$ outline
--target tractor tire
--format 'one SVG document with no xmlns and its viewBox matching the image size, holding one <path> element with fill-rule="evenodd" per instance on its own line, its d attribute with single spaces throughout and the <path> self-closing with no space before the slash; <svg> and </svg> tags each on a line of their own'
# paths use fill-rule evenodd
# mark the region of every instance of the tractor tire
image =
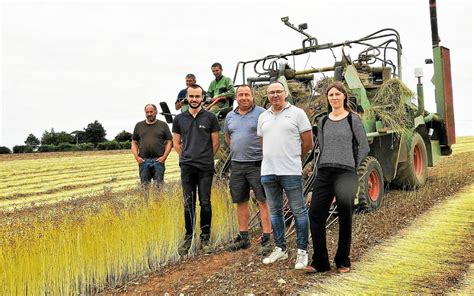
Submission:
<svg viewBox="0 0 474 296">
<path fill-rule="evenodd" d="M 402 162 L 398 164 L 397 174 L 393 182 L 397 186 L 403 189 L 407 189 L 412 190 L 422 187 L 425 183 L 428 175 L 428 163 L 427 152 L 425 144 L 420 134 L 414 131 L 413 137 L 409 151 L 408 158 L 406 162 Z"/>
<path fill-rule="evenodd" d="M 383 172 L 381 166 L 377 160 L 377 159 L 371 156 L 368 156 L 363 160 L 358 169 L 359 186 L 357 195 L 358 201 L 357 209 L 362 212 L 369 212 L 377 210 L 381 207 L 384 194 L 384 185 Z"/>
</svg>

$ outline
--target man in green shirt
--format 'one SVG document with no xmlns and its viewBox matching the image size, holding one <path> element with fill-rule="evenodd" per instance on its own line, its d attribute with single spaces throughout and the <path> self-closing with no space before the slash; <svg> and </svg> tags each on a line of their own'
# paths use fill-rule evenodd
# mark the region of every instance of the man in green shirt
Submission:
<svg viewBox="0 0 474 296">
<path fill-rule="evenodd" d="M 235 93 L 233 83 L 231 79 L 222 75 L 222 65 L 219 63 L 214 63 L 211 67 L 215 79 L 210 83 L 206 97 L 206 103 L 211 104 L 211 108 L 209 109 L 213 114 L 217 115 L 219 111 L 228 107 L 232 107 L 233 102 Z M 217 103 L 214 102 L 217 101 Z"/>
</svg>

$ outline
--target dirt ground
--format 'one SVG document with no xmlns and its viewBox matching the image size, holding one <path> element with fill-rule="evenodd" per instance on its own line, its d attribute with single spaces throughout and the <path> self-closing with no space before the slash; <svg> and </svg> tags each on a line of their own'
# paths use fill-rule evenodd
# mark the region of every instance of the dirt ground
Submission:
<svg viewBox="0 0 474 296">
<path fill-rule="evenodd" d="M 334 269 L 328 273 L 311 275 L 293 269 L 296 254 L 294 235 L 289 240 L 289 259 L 268 266 L 261 263 L 261 257 L 256 255 L 257 246 L 256 233 L 251 248 L 233 253 L 224 251 L 223 246 L 212 255 L 198 254 L 191 258 L 186 258 L 160 270 L 133 280 L 123 286 L 105 289 L 104 293 L 134 294 L 148 293 L 221 294 L 269 293 L 274 294 L 285 294 L 296 293 L 312 286 L 330 277 L 336 276 Z M 443 158 L 442 163 L 430 170 L 430 176 L 425 187 L 416 191 L 391 190 L 385 195 L 383 207 L 376 212 L 354 215 L 353 240 L 351 256 L 352 261 L 356 262 L 374 246 L 391 237 L 410 224 L 420 215 L 441 201 L 448 199 L 465 186 L 474 183 L 474 152 L 466 152 Z M 442 295 L 459 285 L 474 259 L 472 243 L 467 251 L 460 259 L 456 268 L 441 278 L 437 277 L 427 284 L 431 290 Z M 328 247 L 333 257 L 337 243 L 337 223 L 328 229 Z"/>
</svg>

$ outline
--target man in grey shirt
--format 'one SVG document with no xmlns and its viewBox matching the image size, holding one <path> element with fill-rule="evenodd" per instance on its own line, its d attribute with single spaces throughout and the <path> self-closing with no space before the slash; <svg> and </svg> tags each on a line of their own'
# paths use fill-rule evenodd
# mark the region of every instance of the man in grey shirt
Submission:
<svg viewBox="0 0 474 296">
<path fill-rule="evenodd" d="M 233 203 L 238 204 L 236 208 L 240 233 L 228 249 L 231 251 L 236 251 L 240 249 L 247 249 L 250 245 L 249 231 L 248 226 L 250 214 L 249 207 L 250 189 L 252 189 L 260 209 L 260 215 L 263 233 L 261 242 L 261 246 L 257 253 L 262 255 L 266 255 L 271 252 L 271 244 L 269 239 L 271 230 L 271 225 L 268 206 L 266 200 L 263 188 L 260 181 L 260 174 L 262 158 L 262 146 L 256 132 L 258 119 L 259 115 L 265 111 L 265 109 L 255 105 L 251 89 L 248 85 L 242 85 L 237 88 L 236 97 L 238 107 L 227 115 L 224 127 L 225 135 L 225 139 L 231 150 L 231 168 L 230 189 Z"/>
<path fill-rule="evenodd" d="M 133 131 L 131 147 L 132 152 L 139 166 L 139 174 L 141 182 L 146 188 L 152 180 L 155 181 L 156 186 L 160 186 L 163 182 L 165 169 L 165 162 L 172 148 L 172 136 L 169 127 L 165 122 L 161 121 L 156 118 L 157 112 L 157 107 L 153 104 L 147 104 L 145 107 L 146 120 L 137 123 Z"/>
</svg>

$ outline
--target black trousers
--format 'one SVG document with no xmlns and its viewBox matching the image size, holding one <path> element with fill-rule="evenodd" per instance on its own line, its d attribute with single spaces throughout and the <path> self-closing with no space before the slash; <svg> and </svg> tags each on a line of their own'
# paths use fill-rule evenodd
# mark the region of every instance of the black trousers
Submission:
<svg viewBox="0 0 474 296">
<path fill-rule="evenodd" d="M 193 166 L 185 165 L 181 165 L 181 176 L 184 198 L 184 214 L 185 220 L 186 236 L 192 236 L 194 231 L 195 225 L 196 197 L 199 196 L 200 215 L 201 239 L 208 240 L 210 236 L 210 230 L 212 217 L 211 198 L 211 191 L 213 176 L 213 170 L 207 170 L 199 169 Z"/>
<path fill-rule="evenodd" d="M 314 186 L 312 198 L 309 211 L 310 227 L 314 251 L 311 265 L 319 271 L 326 271 L 330 270 L 330 266 L 326 241 L 326 221 L 328 217 L 331 204 L 335 196 L 336 200 L 339 220 L 339 236 L 337 252 L 334 260 L 337 267 L 345 266 L 349 268 L 351 264 L 349 259 L 351 245 L 353 205 L 358 185 L 358 178 L 355 172 L 337 168 L 322 168 L 318 170 Z"/>
</svg>

